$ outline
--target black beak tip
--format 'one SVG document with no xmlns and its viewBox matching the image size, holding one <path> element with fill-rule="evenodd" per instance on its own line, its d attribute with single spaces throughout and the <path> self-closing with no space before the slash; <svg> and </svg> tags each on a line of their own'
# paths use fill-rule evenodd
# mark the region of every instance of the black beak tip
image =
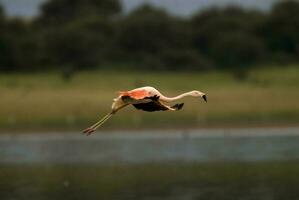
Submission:
<svg viewBox="0 0 299 200">
<path fill-rule="evenodd" d="M 207 97 L 208 96 L 204 95 L 201 97 L 203 98 L 206 103 L 207 101 Z"/>
</svg>

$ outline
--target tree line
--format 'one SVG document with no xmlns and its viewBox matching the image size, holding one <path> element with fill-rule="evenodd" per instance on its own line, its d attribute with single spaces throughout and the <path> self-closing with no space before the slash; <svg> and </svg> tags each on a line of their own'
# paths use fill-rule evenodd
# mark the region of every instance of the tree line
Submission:
<svg viewBox="0 0 299 200">
<path fill-rule="evenodd" d="M 161 9 L 148 5 L 143 5 L 124 15 L 119 0 L 49 0 L 40 7 L 40 14 L 33 19 L 13 18 L 7 17 L 2 6 L 0 6 L 0 71 L 6 72 L 54 70 L 69 71 L 95 69 L 101 68 L 155 70 L 209 70 L 216 69 L 240 71 L 245 71 L 251 67 L 266 63 L 283 63 L 298 62 L 299 58 L 299 1 L 281 1 L 275 4 L 269 12 L 243 9 L 239 7 L 232 6 L 221 8 L 213 7 L 196 13 L 188 18 L 173 16 Z"/>
</svg>

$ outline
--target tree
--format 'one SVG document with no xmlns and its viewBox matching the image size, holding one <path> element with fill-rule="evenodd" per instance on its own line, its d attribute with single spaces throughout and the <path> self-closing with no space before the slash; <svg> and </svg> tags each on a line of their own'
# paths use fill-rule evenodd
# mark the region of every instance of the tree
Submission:
<svg viewBox="0 0 299 200">
<path fill-rule="evenodd" d="M 257 36 L 256 29 L 264 17 L 264 15 L 260 13 L 252 11 L 246 11 L 237 7 L 228 7 L 223 9 L 215 8 L 209 9 L 194 16 L 191 21 L 194 33 L 194 43 L 197 49 L 216 63 L 220 67 L 230 68 L 234 69 L 243 66 L 249 66 L 253 63 L 258 61 L 261 57 L 262 52 L 264 52 L 263 41 Z"/>
<path fill-rule="evenodd" d="M 114 33 L 113 28 L 110 24 L 95 17 L 91 17 L 91 18 L 83 20 L 70 23 L 62 28 L 56 30 L 50 31 L 43 35 L 46 42 L 44 47 L 46 51 L 50 57 L 46 57 L 47 62 L 55 66 L 59 65 L 68 68 L 78 69 L 89 68 L 95 68 L 101 61 L 105 59 L 105 56 L 108 52 L 109 48 L 111 45 L 109 40 L 106 40 Z"/>
<path fill-rule="evenodd" d="M 121 9 L 120 1 L 116 0 L 51 0 L 44 3 L 41 7 L 41 15 L 36 19 L 37 23 L 41 26 L 58 26 L 63 25 L 67 23 L 87 17 L 93 16 L 106 17 L 112 17 L 120 13 Z"/>
<path fill-rule="evenodd" d="M 0 24 L 3 24 L 4 18 L 4 10 L 2 5 L 0 3 Z"/>
<path fill-rule="evenodd" d="M 134 11 L 122 22 L 120 31 L 118 41 L 121 47 L 126 51 L 134 53 L 151 53 L 153 54 L 158 53 L 161 48 L 182 47 L 186 45 L 186 41 L 185 37 L 186 32 L 181 29 L 184 24 L 179 20 L 170 17 L 165 11 L 154 8 L 148 5 L 144 5 L 146 6 L 141 7 Z"/>
<path fill-rule="evenodd" d="M 264 45 L 262 40 L 254 36 L 244 32 L 236 32 L 225 35 L 225 34 L 220 37 L 213 42 L 211 46 L 211 54 L 215 61 L 219 67 L 217 68 L 228 69 L 233 70 L 235 77 L 239 79 L 246 79 L 248 70 L 255 64 L 262 59 L 265 53 Z"/>
<path fill-rule="evenodd" d="M 120 4 L 118 0 L 50 0 L 43 5 L 42 7 L 40 16 L 35 20 L 35 28 L 38 33 L 41 46 L 40 47 L 44 52 L 42 58 L 42 62 L 56 67 L 58 66 L 64 69 L 73 69 L 94 68 L 100 64 L 105 58 L 107 53 L 111 48 L 112 41 L 114 36 L 114 29 L 115 17 L 120 11 Z"/>
<path fill-rule="evenodd" d="M 4 11 L 2 5 L 0 4 L 0 38 L 0 70 L 2 71 L 6 69 L 9 64 L 9 58 L 8 60 L 9 55 L 9 51 L 7 42 L 5 38 L 5 26 Z"/>
<path fill-rule="evenodd" d="M 2 28 L 3 28 L 0 34 L 0 67 L 2 71 L 11 71 L 9 72 L 17 71 L 21 71 L 32 70 L 36 64 L 35 61 L 36 45 L 35 47 L 34 37 L 32 34 L 29 24 L 19 18 L 12 18 L 10 19 L 6 19 L 4 24 Z"/>
<path fill-rule="evenodd" d="M 192 40 L 191 39 L 191 32 L 188 21 L 170 16 L 163 10 L 147 5 L 143 5 L 132 12 L 121 22 L 118 34 L 117 44 L 123 53 L 123 57 L 138 64 L 143 63 L 143 68 L 148 69 L 177 69 L 188 66 L 190 62 L 195 60 L 197 57 L 192 55 L 192 59 L 187 63 L 184 61 L 189 61 L 187 57 L 191 58 L 190 49 Z M 175 59 L 179 55 L 180 62 L 171 62 L 172 59 Z"/>
<path fill-rule="evenodd" d="M 299 1 L 281 1 L 275 5 L 272 10 L 264 25 L 260 30 L 266 42 L 268 47 L 273 53 L 277 57 L 289 57 L 286 59 L 290 60 L 290 57 L 298 60 L 299 48 L 299 39 L 298 35 L 299 31 Z"/>
</svg>

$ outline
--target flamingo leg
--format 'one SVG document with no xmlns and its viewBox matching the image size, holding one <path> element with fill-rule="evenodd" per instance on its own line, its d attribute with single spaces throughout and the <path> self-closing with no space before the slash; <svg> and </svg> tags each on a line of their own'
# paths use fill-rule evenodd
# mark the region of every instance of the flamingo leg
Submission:
<svg viewBox="0 0 299 200">
<path fill-rule="evenodd" d="M 104 123 L 113 115 L 119 110 L 123 108 L 128 105 L 130 104 L 125 104 L 116 109 L 114 109 L 109 113 L 102 118 L 97 122 L 90 127 L 84 130 L 83 133 L 87 135 L 87 136 L 91 134 Z"/>
<path fill-rule="evenodd" d="M 114 114 L 110 113 L 109 113 L 106 115 L 97 122 L 90 127 L 84 130 L 83 133 L 87 135 L 90 135 L 92 133 L 99 127 Z"/>
<path fill-rule="evenodd" d="M 107 115 L 106 116 L 103 120 L 100 120 L 102 121 L 95 126 L 92 128 L 95 130 L 98 128 L 108 120 L 113 114 L 114 113 L 110 113 Z"/>
</svg>

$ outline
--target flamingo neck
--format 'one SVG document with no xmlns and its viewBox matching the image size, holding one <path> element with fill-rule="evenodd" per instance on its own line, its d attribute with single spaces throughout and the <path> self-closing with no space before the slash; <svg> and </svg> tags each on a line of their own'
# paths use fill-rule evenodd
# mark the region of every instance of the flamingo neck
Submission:
<svg viewBox="0 0 299 200">
<path fill-rule="evenodd" d="M 167 102 L 170 102 L 178 100 L 183 98 L 187 96 L 192 96 L 191 92 L 188 92 L 184 93 L 174 97 L 170 97 L 162 96 L 161 95 L 160 100 Z"/>
</svg>

